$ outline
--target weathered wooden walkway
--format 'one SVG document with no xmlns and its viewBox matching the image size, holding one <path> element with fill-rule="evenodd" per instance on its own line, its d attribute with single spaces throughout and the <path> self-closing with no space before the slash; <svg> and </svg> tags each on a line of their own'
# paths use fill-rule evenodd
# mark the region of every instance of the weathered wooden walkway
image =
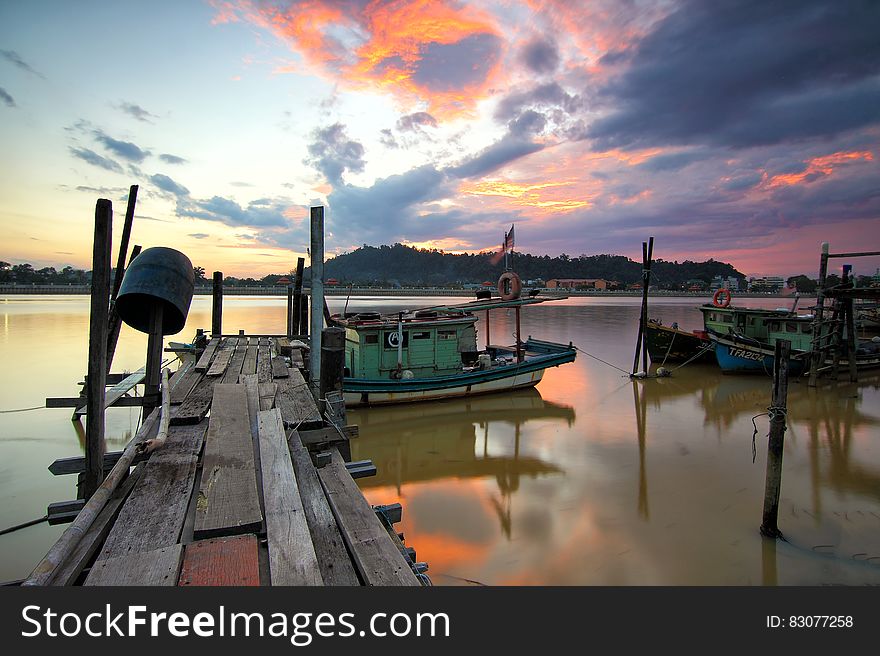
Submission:
<svg viewBox="0 0 880 656">
<path fill-rule="evenodd" d="M 303 341 L 243 336 L 211 338 L 193 366 L 183 368 L 170 379 L 170 424 L 166 443 L 138 464 L 112 494 L 89 525 L 67 541 L 73 544 L 50 568 L 44 560 L 26 583 L 46 585 L 368 585 L 421 585 L 412 559 L 388 520 L 388 508 L 374 509 L 366 501 L 351 475 L 364 469 L 363 464 L 345 462 L 349 440 L 357 428 L 335 425 L 323 418 L 301 370 L 309 361 Z M 133 441 L 152 439 L 159 427 L 161 408 L 155 409 Z"/>
</svg>

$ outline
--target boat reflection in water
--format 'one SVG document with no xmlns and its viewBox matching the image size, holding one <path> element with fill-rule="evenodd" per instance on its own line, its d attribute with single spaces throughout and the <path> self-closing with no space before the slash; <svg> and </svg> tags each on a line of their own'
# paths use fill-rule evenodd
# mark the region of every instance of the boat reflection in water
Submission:
<svg viewBox="0 0 880 656">
<path fill-rule="evenodd" d="M 463 579 L 456 581 L 442 573 L 459 558 L 474 560 L 497 533 L 488 526 L 492 518 L 506 540 L 513 538 L 511 507 L 523 476 L 532 479 L 565 474 L 560 465 L 535 455 L 535 448 L 523 449 L 522 428 L 526 422 L 569 428 L 575 423 L 574 408 L 545 401 L 536 389 L 530 388 L 509 393 L 417 404 L 349 410 L 348 421 L 359 426 L 359 438 L 352 441 L 352 459 L 371 459 L 377 468 L 377 475 L 357 481 L 372 504 L 403 501 L 403 526 L 408 545 L 417 549 L 419 559 L 429 561 L 432 579 L 445 578 L 441 583 L 474 582 Z M 431 526 L 416 526 L 419 510 L 431 506 Z"/>
</svg>

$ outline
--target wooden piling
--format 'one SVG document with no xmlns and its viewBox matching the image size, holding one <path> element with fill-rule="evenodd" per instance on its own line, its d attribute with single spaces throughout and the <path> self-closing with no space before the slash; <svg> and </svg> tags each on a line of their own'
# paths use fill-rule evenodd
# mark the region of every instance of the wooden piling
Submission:
<svg viewBox="0 0 880 656">
<path fill-rule="evenodd" d="M 128 248 L 133 222 L 138 189 L 138 185 L 132 185 L 130 189 L 127 206 L 119 248 L 112 291 L 110 297 L 110 307 L 109 314 L 107 368 L 109 373 L 111 368 L 122 323 L 115 306 L 115 302 L 122 282 L 125 270 L 125 259 L 128 254 Z M 140 251 L 140 247 L 136 246 L 137 253 L 133 252 L 129 261 L 133 260 Z"/>
<path fill-rule="evenodd" d="M 340 327 L 329 327 L 322 330 L 321 350 L 320 399 L 326 399 L 328 391 L 334 391 L 341 392 L 342 388 L 345 357 L 345 329 Z M 326 409 L 322 400 L 322 414 L 326 414 Z"/>
<path fill-rule="evenodd" d="M 822 343 L 824 331 L 823 327 L 825 292 L 829 254 L 829 242 L 823 242 L 821 246 L 820 266 L 816 305 L 814 313 L 811 347 L 810 369 L 808 386 L 813 387 L 817 386 L 818 370 L 823 359 L 824 352 Z"/>
<path fill-rule="evenodd" d="M 295 334 L 293 331 L 294 316 L 293 285 L 288 283 L 287 288 L 286 324 L 286 336 L 291 339 Z"/>
<path fill-rule="evenodd" d="M 779 500 L 781 485 L 784 437 L 786 426 L 788 368 L 791 346 L 788 340 L 779 340 L 775 343 L 773 388 L 771 406 L 769 410 L 770 422 L 763 517 L 760 533 L 766 537 L 777 538 L 782 536 L 777 524 Z"/>
<path fill-rule="evenodd" d="M 303 274 L 305 258 L 299 257 L 297 260 L 295 280 L 294 279 L 293 302 L 292 331 L 293 335 L 299 335 L 307 332 L 307 328 L 303 323 L 302 319 L 303 315 L 303 305 L 305 301 L 302 293 L 303 281 Z"/>
<path fill-rule="evenodd" d="M 643 252 L 642 293 L 642 301 L 635 354 L 632 371 L 632 376 L 638 372 L 640 354 L 642 359 L 643 370 L 646 374 L 649 368 L 647 345 L 647 338 L 646 333 L 647 329 L 648 301 L 648 290 L 650 282 L 650 275 L 653 247 L 653 237 L 649 237 L 649 242 L 643 242 L 642 247 Z"/>
<path fill-rule="evenodd" d="M 324 297 L 323 281 L 324 273 L 324 206 L 311 207 L 310 220 L 311 245 L 310 249 L 311 257 L 311 301 L 310 334 L 311 338 L 310 377 L 310 383 L 314 393 L 318 392 L 321 369 L 321 338 L 324 321 L 323 313 Z"/>
<path fill-rule="evenodd" d="M 223 287 L 223 273 L 216 270 L 213 274 L 212 320 L 212 336 L 222 336 L 222 309 Z"/>
<path fill-rule="evenodd" d="M 100 199 L 96 202 L 90 313 L 90 328 L 86 407 L 87 411 L 86 444 L 86 468 L 84 482 L 84 498 L 89 498 L 98 488 L 103 480 L 104 432 L 104 412 L 107 365 L 107 348 L 110 283 L 110 269 L 112 234 L 112 202 L 106 199 Z"/>
<path fill-rule="evenodd" d="M 154 408 L 160 405 L 160 383 L 163 347 L 163 332 L 162 328 L 163 316 L 163 307 L 161 303 L 156 303 L 150 321 L 150 329 L 148 335 L 147 352 L 144 383 L 143 415 L 145 419 Z"/>
</svg>

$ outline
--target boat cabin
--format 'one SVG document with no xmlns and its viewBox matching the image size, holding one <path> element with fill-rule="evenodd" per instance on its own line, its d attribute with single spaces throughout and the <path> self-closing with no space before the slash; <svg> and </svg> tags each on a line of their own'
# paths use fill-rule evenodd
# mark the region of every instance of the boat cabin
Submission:
<svg viewBox="0 0 880 656">
<path fill-rule="evenodd" d="M 336 321 L 346 329 L 345 357 L 346 377 L 357 379 L 368 379 L 404 377 L 425 378 L 453 374 L 461 371 L 463 365 L 477 361 L 476 328 L 477 317 L 468 313 L 451 314 L 439 311 L 421 310 L 414 312 L 401 313 L 397 316 L 365 312 Z"/>
</svg>

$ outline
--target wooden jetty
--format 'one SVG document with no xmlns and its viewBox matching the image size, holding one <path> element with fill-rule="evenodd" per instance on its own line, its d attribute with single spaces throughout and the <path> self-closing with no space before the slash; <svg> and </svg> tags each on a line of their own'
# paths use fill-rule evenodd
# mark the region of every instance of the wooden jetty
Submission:
<svg viewBox="0 0 880 656">
<path fill-rule="evenodd" d="M 301 312 L 302 294 L 291 295 L 286 335 L 222 334 L 222 284 L 215 287 L 211 337 L 198 335 L 195 355 L 172 374 L 162 370 L 157 407 L 144 406 L 144 424 L 123 452 L 104 453 L 102 432 L 98 449 L 87 445 L 85 457 L 64 458 L 49 467 L 56 474 L 97 472 L 97 486 L 81 488 L 81 500 L 54 504 L 54 523 L 73 521 L 22 585 L 178 586 L 273 585 L 417 586 L 430 584 L 422 564 L 392 526 L 402 517 L 400 505 L 371 507 L 353 479 L 377 472 L 370 461 L 351 462 L 349 440 L 357 436 L 357 427 L 346 425 L 342 390 L 342 360 L 334 357 L 339 328 L 325 328 L 310 338 Z M 146 369 L 129 376 L 107 375 L 101 360 L 101 376 L 90 376 L 85 392 L 87 422 L 103 429 L 103 410 L 125 398 L 123 388 L 160 379 L 158 358 L 149 356 Z M 103 325 L 91 332 L 90 347 L 101 350 L 107 344 L 106 312 Z M 81 398 L 55 400 L 54 406 L 82 406 Z M 321 332 L 325 333 L 327 357 L 321 367 Z M 102 305 L 107 297 L 101 288 L 93 305 Z M 96 242 L 109 242 L 109 227 L 103 238 L 96 233 Z"/>
</svg>

